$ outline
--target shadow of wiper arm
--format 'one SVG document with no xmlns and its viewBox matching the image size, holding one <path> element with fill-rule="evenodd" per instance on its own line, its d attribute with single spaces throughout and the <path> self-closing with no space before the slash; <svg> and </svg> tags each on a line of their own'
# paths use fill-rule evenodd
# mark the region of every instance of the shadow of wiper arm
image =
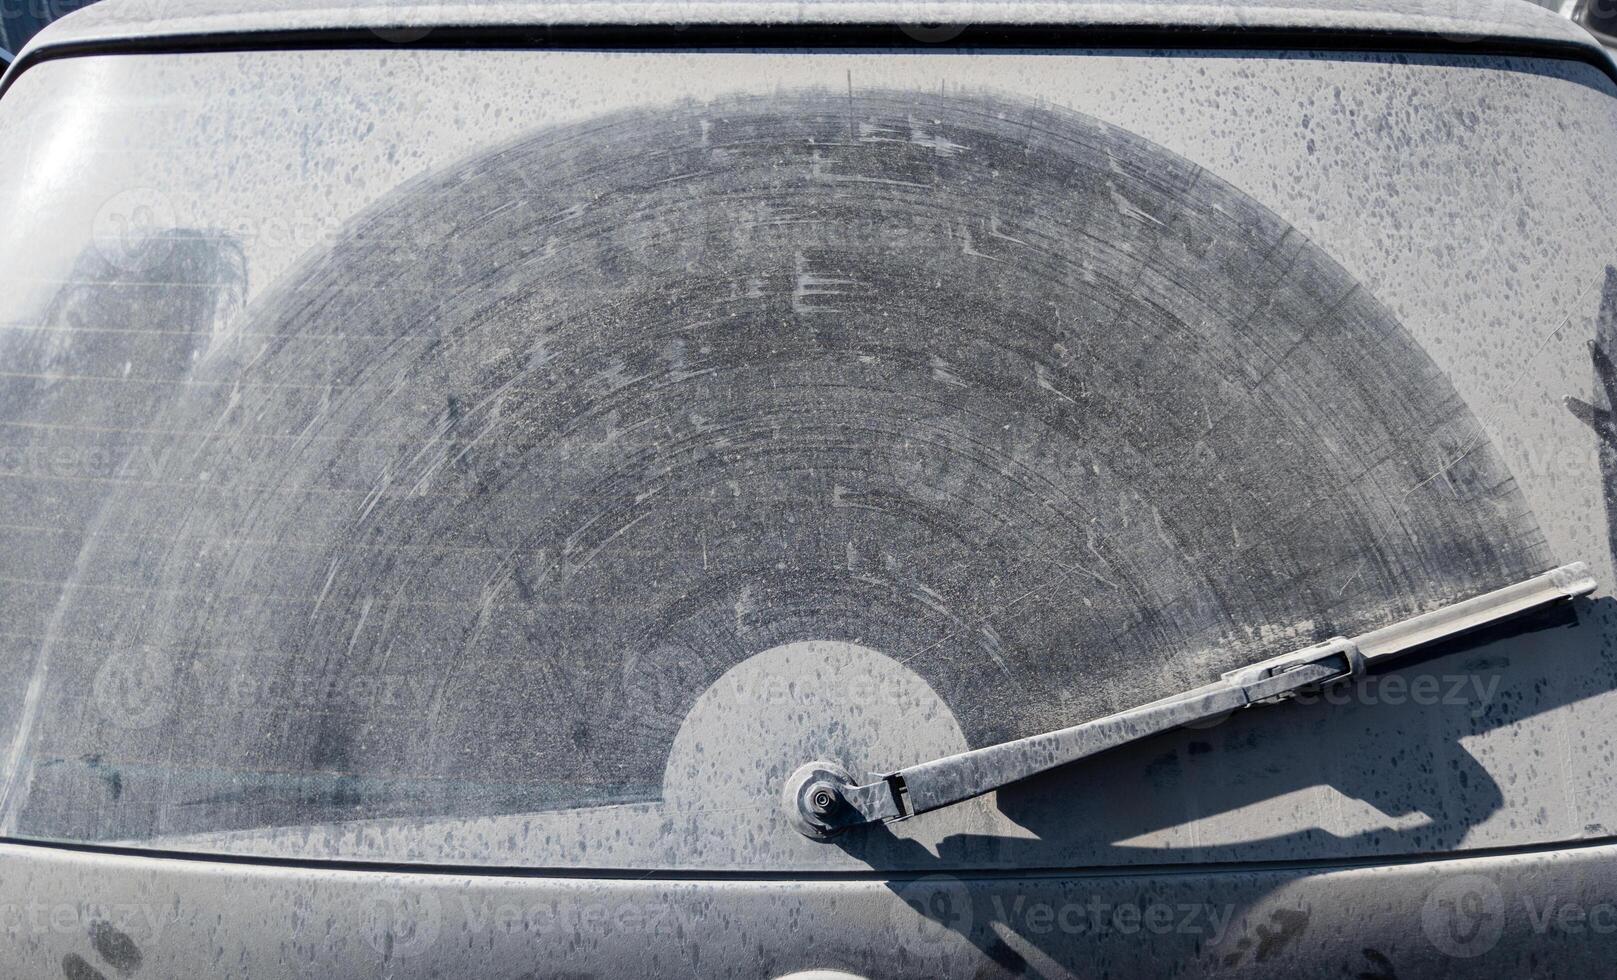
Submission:
<svg viewBox="0 0 1617 980">
<path fill-rule="evenodd" d="M 1031 776 L 1171 729 L 1214 719 L 1246 707 L 1273 702 L 1358 676 L 1440 641 L 1451 640 L 1592 592 L 1597 584 L 1584 563 L 1573 563 L 1506 587 L 1350 638 L 1340 637 L 1225 673 L 1212 683 L 1086 723 L 920 763 L 858 785 L 848 771 L 834 762 L 816 761 L 800 767 L 786 783 L 781 798 L 795 826 L 810 838 L 825 839 L 852 827 L 899 820 L 968 800 Z"/>
</svg>

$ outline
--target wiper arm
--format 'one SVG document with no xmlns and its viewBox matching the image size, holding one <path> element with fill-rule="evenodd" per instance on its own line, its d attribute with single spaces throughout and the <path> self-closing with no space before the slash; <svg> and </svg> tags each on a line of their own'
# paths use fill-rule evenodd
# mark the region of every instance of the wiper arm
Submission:
<svg viewBox="0 0 1617 980">
<path fill-rule="evenodd" d="M 794 824 L 807 836 L 822 840 L 859 825 L 900 820 L 967 800 L 1028 777 L 1164 731 L 1218 717 L 1249 706 L 1270 703 L 1363 674 L 1370 666 L 1389 662 L 1422 647 L 1591 593 L 1597 585 L 1584 563 L 1573 563 L 1507 587 L 1350 638 L 1339 637 L 1220 675 L 1220 680 L 1163 699 L 1075 726 L 944 757 L 874 777 L 870 783 L 858 784 L 842 766 L 827 761 L 810 762 L 797 770 L 783 788 L 783 802 Z"/>
</svg>

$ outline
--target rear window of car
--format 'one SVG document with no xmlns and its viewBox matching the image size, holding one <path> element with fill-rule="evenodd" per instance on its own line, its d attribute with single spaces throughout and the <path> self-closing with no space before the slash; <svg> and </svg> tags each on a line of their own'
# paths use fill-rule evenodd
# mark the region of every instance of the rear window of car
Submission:
<svg viewBox="0 0 1617 980">
<path fill-rule="evenodd" d="M 878 770 L 1083 721 L 1325 637 L 1370 628 L 1579 559 L 1611 581 L 1605 486 L 1616 445 L 1599 353 L 1611 339 L 1609 179 L 1617 132 L 1610 80 L 1588 64 L 1498 57 L 1248 52 L 889 54 L 504 52 L 400 49 L 77 57 L 29 67 L 0 101 L 0 630 L 0 828 L 15 836 L 274 855 L 560 867 L 836 869 L 870 856 L 804 841 L 783 822 L 777 786 L 798 763 L 831 751 Z M 1598 621 L 1458 655 L 1426 671 L 1446 694 L 1425 705 L 1379 691 L 1171 739 L 900 827 L 888 861 L 919 866 L 1077 865 L 1399 853 L 1577 837 L 1611 811 L 1613 789 L 1575 745 L 1612 744 L 1610 674 Z M 1524 729 L 1557 754 L 1535 764 L 1511 740 Z"/>
</svg>

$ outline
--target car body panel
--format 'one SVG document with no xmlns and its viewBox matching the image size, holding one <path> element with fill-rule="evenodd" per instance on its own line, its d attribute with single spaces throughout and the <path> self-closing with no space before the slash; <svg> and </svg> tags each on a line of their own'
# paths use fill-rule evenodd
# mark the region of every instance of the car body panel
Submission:
<svg viewBox="0 0 1617 980">
<path fill-rule="evenodd" d="M 25 977 L 147 976 L 412 978 L 474 975 L 492 980 L 637 976 L 782 977 L 820 971 L 865 978 L 1113 975 L 1286 977 L 1320 975 L 1488 977 L 1602 975 L 1617 954 L 1617 898 L 1612 889 L 1613 846 L 1365 866 L 1234 866 L 1190 872 L 1144 868 L 1124 874 L 761 880 L 502 877 L 386 868 L 270 866 L 0 845 L 0 907 L 8 940 L 0 958 L 10 976 Z"/>
<path fill-rule="evenodd" d="M 693 32 L 708 43 L 726 44 L 723 28 L 762 27 L 807 33 L 816 28 L 872 25 L 884 29 L 863 42 L 903 47 L 954 43 L 960 32 L 927 30 L 929 24 L 1034 28 L 1036 33 L 1015 35 L 1016 43 L 1041 43 L 1039 31 L 1064 31 L 1058 43 L 1070 45 L 1109 36 L 1196 34 L 1203 43 L 1262 43 L 1263 37 L 1297 35 L 1325 48 L 1338 45 L 1386 46 L 1400 39 L 1442 47 L 1501 43 L 1519 48 L 1548 47 L 1604 60 L 1608 57 L 1588 33 L 1549 10 L 1516 0 L 1291 0 L 1268 2 L 1182 4 L 1167 0 L 1114 0 L 1110 2 L 868 2 L 566 3 L 526 0 L 460 4 L 370 2 L 347 5 L 314 0 L 285 0 L 273 3 L 236 3 L 229 0 L 172 0 L 155 7 L 140 0 L 103 0 L 51 24 L 18 53 L 20 63 L 0 80 L 0 91 L 30 62 L 86 51 L 169 47 L 213 47 L 258 43 L 412 44 L 454 39 L 460 31 L 515 42 L 638 45 L 680 43 L 678 33 L 659 37 L 658 29 L 720 28 L 718 33 Z M 821 45 L 845 43 L 857 35 L 841 31 L 810 42 Z M 962 43 L 998 43 L 989 31 L 978 30 Z M 891 31 L 892 25 L 911 25 L 908 33 Z M 770 44 L 791 40 L 783 33 Z"/>
</svg>

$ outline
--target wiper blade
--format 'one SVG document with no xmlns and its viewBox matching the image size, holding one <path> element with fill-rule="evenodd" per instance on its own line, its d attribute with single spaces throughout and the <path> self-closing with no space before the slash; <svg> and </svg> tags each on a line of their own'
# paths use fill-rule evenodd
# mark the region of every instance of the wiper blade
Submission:
<svg viewBox="0 0 1617 980">
<path fill-rule="evenodd" d="M 1246 707 L 1273 702 L 1361 675 L 1371 666 L 1389 663 L 1415 650 L 1591 593 L 1597 584 L 1584 563 L 1573 563 L 1506 587 L 1351 638 L 1339 637 L 1222 674 L 1217 681 L 1141 706 L 1075 726 L 940 758 L 874 777 L 861 785 L 840 765 L 822 760 L 800 766 L 783 788 L 783 803 L 795 826 L 811 838 L 826 839 L 854 826 L 899 820 L 968 800 L 1025 778 L 1167 730 L 1215 718 Z"/>
</svg>

